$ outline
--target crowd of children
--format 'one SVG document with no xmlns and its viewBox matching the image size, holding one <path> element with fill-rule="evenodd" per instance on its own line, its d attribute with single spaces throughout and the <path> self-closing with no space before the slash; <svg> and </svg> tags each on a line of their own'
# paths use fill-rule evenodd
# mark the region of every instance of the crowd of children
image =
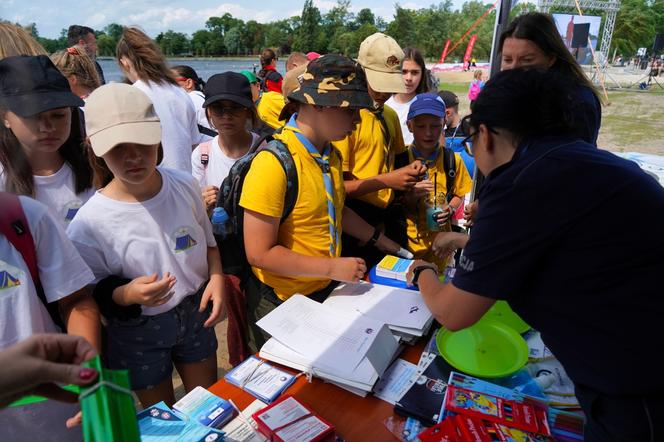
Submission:
<svg viewBox="0 0 664 442">
<path fill-rule="evenodd" d="M 129 369 L 132 387 L 143 405 L 175 402 L 171 372 L 175 365 L 187 391 L 217 381 L 217 340 L 213 327 L 229 314 L 229 355 L 234 364 L 261 347 L 268 337 L 255 323 L 297 292 L 322 302 L 340 282 L 359 282 L 385 253 L 419 258 L 409 277 L 441 323 L 453 330 L 470 325 L 498 299 L 508 296 L 551 341 L 561 361 L 570 367 L 582 405 L 589 412 L 596 397 L 613 406 L 589 417 L 590 428 L 598 441 L 607 424 L 622 432 L 612 417 L 629 410 L 643 430 L 663 413 L 644 383 L 631 392 L 621 380 L 625 370 L 602 370 L 610 347 L 618 342 L 635 361 L 648 350 L 613 335 L 622 288 L 638 287 L 633 304 L 655 298 L 653 276 L 661 264 L 661 233 L 650 243 L 625 240 L 609 242 L 631 252 L 650 279 L 614 281 L 612 292 L 580 270 L 593 264 L 593 274 L 622 279 L 614 247 L 598 257 L 613 230 L 597 226 L 586 203 L 595 197 L 608 219 L 614 208 L 606 191 L 617 184 L 626 205 L 633 195 L 611 177 L 616 170 L 651 194 L 645 203 L 661 218 L 662 191 L 632 167 L 595 148 L 601 117 L 600 104 L 594 89 L 564 46 L 549 15 L 533 13 L 517 17 L 498 40 L 503 73 L 484 87 L 480 70 L 469 92 L 473 113 L 470 122 L 459 115 L 457 95 L 433 87 L 421 54 L 413 48 L 403 50 L 393 38 L 378 32 L 363 40 L 356 61 L 342 55 L 292 54 L 284 78 L 275 70 L 277 56 L 270 48 L 262 52 L 260 74 L 223 72 L 204 82 L 188 66 L 169 67 L 157 44 L 137 28 L 125 28 L 117 46 L 117 60 L 128 81 L 105 85 L 87 51 L 85 38 L 50 58 L 26 32 L 0 23 L 0 205 L 0 351 L 38 333 L 62 331 L 85 338 L 103 357 L 107 367 Z M 80 433 L 56 434 L 51 419 L 28 407 L 19 414 L 0 413 L 0 423 L 12 440 L 80 440 Z M 567 205 L 568 194 L 551 170 L 584 163 L 596 166 L 595 179 L 607 185 L 581 186 L 582 172 L 570 169 L 575 188 L 596 189 L 574 211 L 547 217 L 555 200 Z M 475 141 L 477 166 L 488 178 L 479 202 L 465 208 L 477 229 L 472 237 L 450 232 L 472 185 L 473 160 L 460 137 Z M 448 263 L 449 251 L 465 247 L 454 285 L 439 286 L 437 275 Z M 586 288 L 581 293 L 563 285 L 562 266 L 586 252 L 591 259 L 579 261 L 572 282 Z M 574 361 L 572 340 L 581 337 L 598 350 L 582 365 Z M 611 301 L 600 313 L 613 321 L 586 327 L 602 299 Z M 572 318 L 578 334 L 562 333 L 557 322 L 564 314 Z M 560 298 L 582 305 L 572 316 L 555 296 L 566 289 L 570 293 Z M 13 350 L 17 355 L 29 354 L 43 341 L 38 339 Z M 517 227 L 522 207 L 535 222 Z M 520 278 L 506 278 L 503 267 L 508 261 Z M 232 263 L 225 244 L 237 239 Z M 544 238 L 539 226 L 556 227 Z M 549 199 L 535 198 L 539 188 Z"/>
<path fill-rule="evenodd" d="M 0 190 L 22 196 L 13 203 L 26 220 L 37 257 L 37 272 L 30 276 L 27 259 L 9 237 L 2 236 L 2 288 L 13 292 L 2 301 L 3 317 L 14 316 L 0 336 L 3 349 L 34 334 L 57 331 L 58 318 L 50 316 L 49 304 L 58 301 L 67 333 L 83 336 L 101 352 L 108 367 L 129 369 L 133 389 L 144 406 L 163 400 L 173 404 L 172 367 L 177 369 L 187 390 L 216 382 L 217 343 L 213 327 L 231 310 L 244 347 L 255 353 L 267 338 L 254 323 L 296 292 L 322 301 L 339 282 L 358 282 L 382 255 L 412 252 L 424 258 L 434 232 L 449 228 L 450 211 L 469 190 L 468 173 L 459 159 L 453 185 L 448 187 L 441 160 L 445 107 L 440 97 L 414 94 L 403 85 L 404 53 L 394 39 L 378 32 L 363 41 L 357 62 L 341 55 L 304 55 L 291 58 L 285 79 L 274 70 L 275 53 L 264 51 L 262 74 L 226 72 L 214 75 L 205 83 L 186 65 L 169 68 L 157 45 L 137 28 L 125 28 L 117 48 L 117 60 L 129 82 L 102 85 L 93 63 L 81 46 L 54 53 L 52 60 L 31 50 L 19 50 L 0 59 L 0 104 L 3 121 L 0 145 Z M 220 197 L 222 184 L 241 158 L 247 167 L 237 204 L 241 215 L 247 270 L 228 282 L 209 218 Z M 385 104 L 395 92 L 413 94 L 406 127 L 414 140 L 406 146 L 398 114 Z M 434 222 L 421 222 L 431 201 L 440 201 L 441 210 Z M 409 56 L 419 61 L 422 57 L 412 49 Z"/>
</svg>

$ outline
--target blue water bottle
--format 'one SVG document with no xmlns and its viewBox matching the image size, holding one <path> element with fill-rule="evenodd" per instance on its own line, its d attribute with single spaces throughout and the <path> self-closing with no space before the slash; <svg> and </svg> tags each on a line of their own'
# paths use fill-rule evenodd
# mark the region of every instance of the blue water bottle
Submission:
<svg viewBox="0 0 664 442">
<path fill-rule="evenodd" d="M 229 216 L 225 209 L 221 207 L 215 207 L 211 217 L 211 221 L 213 229 L 213 233 L 223 238 L 226 236 L 227 231 L 226 226 L 229 219 Z"/>
</svg>

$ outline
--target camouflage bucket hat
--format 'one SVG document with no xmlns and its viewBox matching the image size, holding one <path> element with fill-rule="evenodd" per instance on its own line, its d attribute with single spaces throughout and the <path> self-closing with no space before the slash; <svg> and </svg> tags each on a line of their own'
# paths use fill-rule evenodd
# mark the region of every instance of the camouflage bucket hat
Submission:
<svg viewBox="0 0 664 442">
<path fill-rule="evenodd" d="M 310 62 L 307 66 L 306 72 L 298 77 L 299 87 L 290 92 L 288 99 L 308 104 L 322 106 L 362 108 L 373 108 L 373 100 L 368 96 L 366 78 L 361 66 L 349 58 L 341 55 L 328 54 Z"/>
</svg>

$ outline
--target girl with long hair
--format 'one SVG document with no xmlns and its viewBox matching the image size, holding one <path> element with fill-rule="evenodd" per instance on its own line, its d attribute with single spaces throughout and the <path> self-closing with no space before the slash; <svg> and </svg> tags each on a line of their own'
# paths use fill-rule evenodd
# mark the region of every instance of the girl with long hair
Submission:
<svg viewBox="0 0 664 442">
<path fill-rule="evenodd" d="M 405 145 L 410 145 L 413 141 L 413 136 L 407 125 L 407 117 L 410 106 L 414 100 L 416 95 L 423 93 L 431 92 L 432 86 L 423 56 L 419 50 L 415 48 L 410 47 L 404 49 L 404 57 L 402 63 L 402 73 L 406 92 L 393 95 L 385 104 L 396 111 L 402 128 L 402 133 Z"/>
<path fill-rule="evenodd" d="M 71 92 L 69 83 L 46 55 L 9 57 L 0 61 L 0 76 L 4 87 L 0 94 L 0 114 L 3 123 L 0 127 L 0 190 L 33 197 L 50 208 L 63 227 L 69 223 L 79 208 L 93 195 L 92 173 L 81 145 L 82 141 L 78 109 L 84 102 Z M 19 100 L 15 92 L 16 88 L 22 89 L 25 99 Z"/>
<path fill-rule="evenodd" d="M 174 76 L 167 66 L 166 60 L 156 43 L 137 27 L 125 27 L 116 48 L 116 57 L 123 73 L 134 86 L 146 93 L 153 103 L 162 123 L 163 129 L 162 141 L 164 154 L 162 166 L 191 172 L 190 154 L 192 150 L 199 143 L 200 135 L 197 124 L 196 112 L 191 101 L 180 87 Z"/>
</svg>

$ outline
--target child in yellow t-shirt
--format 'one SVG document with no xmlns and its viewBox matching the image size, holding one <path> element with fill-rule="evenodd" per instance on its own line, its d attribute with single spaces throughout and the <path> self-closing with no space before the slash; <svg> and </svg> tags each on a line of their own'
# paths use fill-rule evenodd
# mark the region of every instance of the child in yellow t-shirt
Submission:
<svg viewBox="0 0 664 442">
<path fill-rule="evenodd" d="M 441 231 L 451 231 L 450 218 L 463 201 L 465 194 L 471 190 L 472 181 L 460 156 L 454 152 L 454 173 L 448 174 L 445 169 L 445 156 L 444 147 L 439 144 L 443 128 L 443 120 L 445 116 L 445 103 L 435 93 L 418 94 L 409 109 L 407 125 L 414 138 L 413 144 L 408 147 L 409 162 L 420 160 L 427 168 L 425 176 L 407 195 L 407 222 L 408 248 L 416 257 L 436 264 L 441 272 L 445 267 L 448 260 L 436 257 L 430 249 L 436 235 Z M 454 180 L 448 191 L 447 179 L 452 176 Z"/>
</svg>

